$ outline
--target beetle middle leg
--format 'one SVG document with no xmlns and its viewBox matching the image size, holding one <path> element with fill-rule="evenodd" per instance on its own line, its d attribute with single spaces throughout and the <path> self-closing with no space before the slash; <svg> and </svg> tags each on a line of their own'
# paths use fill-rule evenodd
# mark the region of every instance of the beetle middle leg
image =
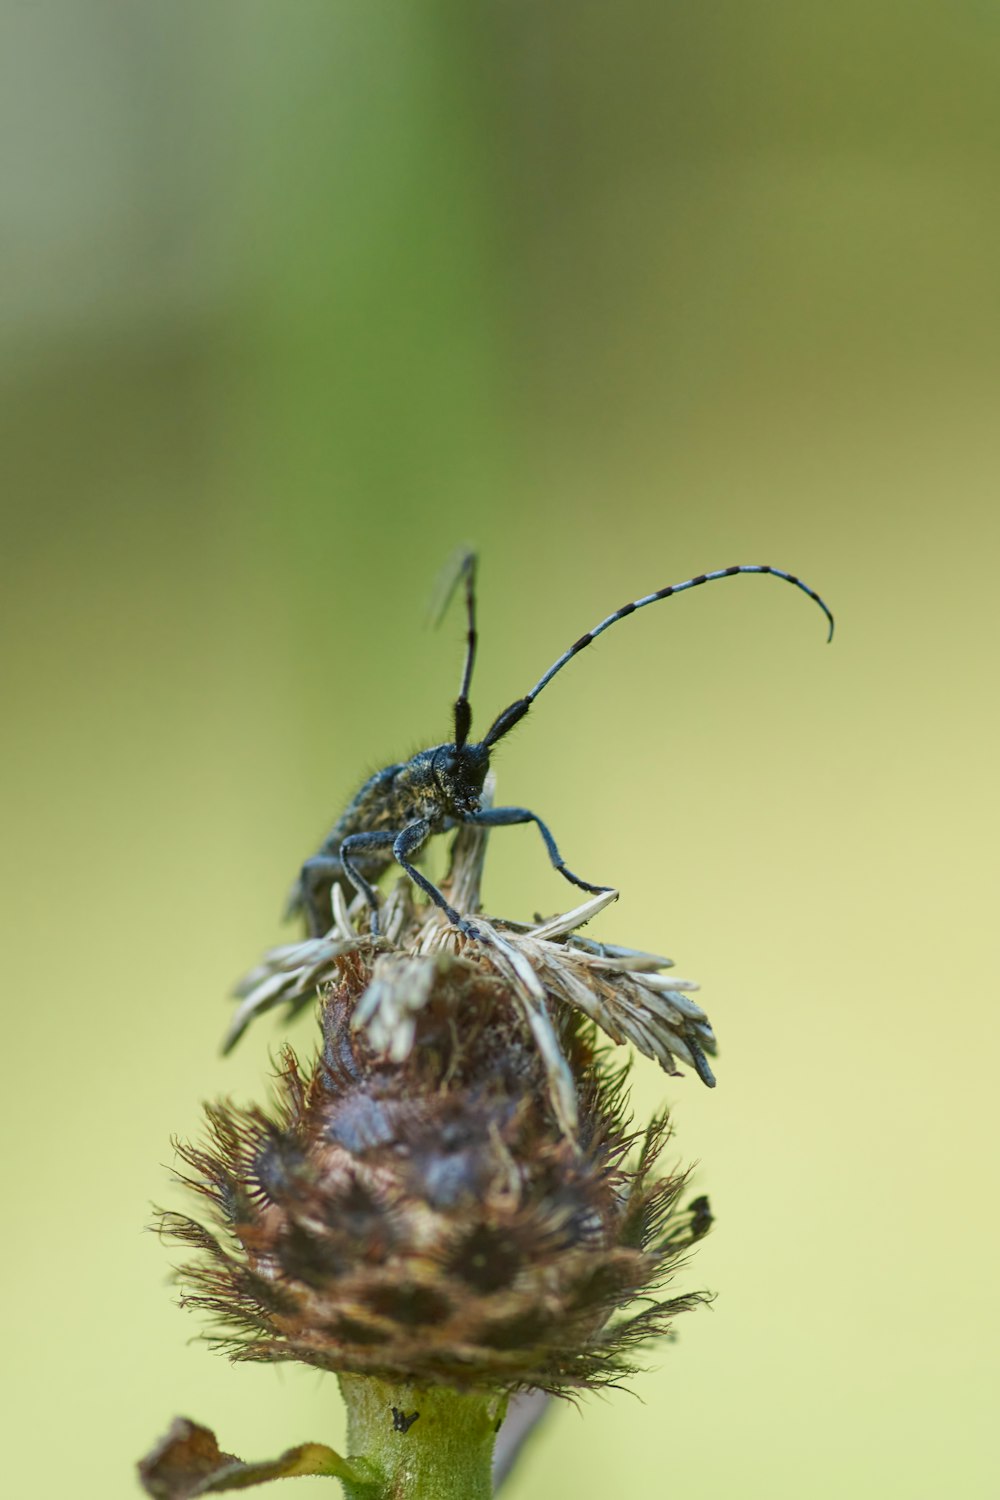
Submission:
<svg viewBox="0 0 1000 1500">
<path fill-rule="evenodd" d="M 396 833 L 388 831 L 358 833 L 349 835 L 342 840 L 339 850 L 339 858 L 347 877 L 368 903 L 370 910 L 370 930 L 373 936 L 379 934 L 377 895 L 373 886 L 360 872 L 350 857 L 352 853 L 363 850 L 384 849 L 392 847 L 397 837 Z M 383 865 L 388 861 L 379 861 Z"/>
<path fill-rule="evenodd" d="M 590 884 L 569 870 L 562 858 L 552 834 L 540 817 L 529 810 L 515 807 L 501 807 L 484 809 L 467 817 L 462 821 L 479 826 L 492 827 L 508 826 L 532 822 L 537 826 L 545 844 L 553 867 L 572 884 L 595 895 L 606 892 L 614 888 Z"/>
</svg>

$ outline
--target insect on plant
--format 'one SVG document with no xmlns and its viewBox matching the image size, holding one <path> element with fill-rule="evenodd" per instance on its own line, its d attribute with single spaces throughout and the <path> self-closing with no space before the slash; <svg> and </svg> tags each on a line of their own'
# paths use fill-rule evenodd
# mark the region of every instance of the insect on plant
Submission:
<svg viewBox="0 0 1000 1500">
<path fill-rule="evenodd" d="M 622 606 L 577 640 L 554 661 L 528 693 L 501 710 L 480 741 L 470 740 L 472 715 L 469 697 L 477 644 L 475 583 L 476 556 L 464 554 L 442 605 L 442 614 L 459 584 L 464 580 L 467 628 L 465 656 L 459 693 L 453 708 L 454 734 L 450 741 L 420 751 L 409 760 L 382 769 L 363 784 L 315 855 L 304 862 L 285 915 L 303 914 L 311 937 L 321 936 L 330 928 L 332 888 L 338 884 L 345 895 L 360 892 L 370 908 L 371 933 L 378 934 L 379 922 L 375 882 L 394 861 L 446 915 L 452 924 L 471 939 L 480 937 L 475 925 L 450 906 L 442 892 L 413 864 L 429 838 L 467 823 L 489 828 L 535 823 L 554 867 L 569 882 L 587 892 L 600 893 L 612 888 L 587 883 L 567 867 L 548 827 L 536 813 L 521 807 L 481 807 L 482 794 L 494 747 L 524 718 L 537 698 L 567 663 L 606 630 L 638 609 L 702 585 L 742 574 L 767 574 L 799 588 L 817 604 L 829 620 L 829 639 L 833 637 L 834 617 L 820 596 L 795 576 L 769 565 L 737 565 L 709 572 L 663 588 Z"/>
</svg>

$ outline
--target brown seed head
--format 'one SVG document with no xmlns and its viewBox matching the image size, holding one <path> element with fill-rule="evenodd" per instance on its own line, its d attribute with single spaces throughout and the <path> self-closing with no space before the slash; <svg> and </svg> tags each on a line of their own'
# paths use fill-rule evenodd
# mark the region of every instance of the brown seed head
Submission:
<svg viewBox="0 0 1000 1500">
<path fill-rule="evenodd" d="M 188 1303 L 207 1310 L 218 1325 L 213 1339 L 238 1360 L 300 1360 L 320 1368 L 425 1384 L 562 1389 L 611 1382 L 631 1370 L 634 1346 L 667 1330 L 674 1314 L 702 1299 L 697 1295 L 662 1298 L 662 1289 L 685 1252 L 710 1224 L 706 1199 L 677 1209 L 686 1174 L 662 1170 L 660 1160 L 669 1132 L 664 1116 L 637 1133 L 628 1122 L 624 1074 L 598 1046 L 595 1019 L 616 1019 L 619 994 L 635 1009 L 637 973 L 596 947 L 484 923 L 500 941 L 497 950 L 469 945 L 403 893 L 391 943 L 342 939 L 323 972 L 322 1052 L 308 1071 L 286 1050 L 271 1109 L 212 1106 L 206 1145 L 178 1147 L 190 1173 L 183 1179 L 212 1204 L 213 1228 L 175 1213 L 162 1216 L 164 1230 L 201 1252 L 181 1273 Z M 701 1016 L 701 1046 L 709 1046 L 708 1022 Z"/>
</svg>

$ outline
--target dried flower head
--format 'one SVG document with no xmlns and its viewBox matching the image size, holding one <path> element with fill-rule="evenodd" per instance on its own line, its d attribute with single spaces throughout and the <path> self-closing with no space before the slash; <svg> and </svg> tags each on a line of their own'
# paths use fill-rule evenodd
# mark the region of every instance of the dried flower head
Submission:
<svg viewBox="0 0 1000 1500">
<path fill-rule="evenodd" d="M 686 982 L 664 977 L 665 960 L 589 942 L 573 930 L 609 897 L 532 929 L 476 917 L 486 943 L 469 944 L 432 909 L 416 907 L 407 882 L 385 902 L 382 939 L 359 936 L 341 902 L 328 937 L 274 951 L 246 985 L 235 1032 L 257 1011 L 285 999 L 295 1007 L 320 988 L 323 1049 L 308 1071 L 286 1049 L 272 1108 L 211 1107 L 207 1144 L 179 1148 L 189 1172 L 184 1180 L 212 1203 L 212 1228 L 178 1214 L 163 1215 L 165 1230 L 201 1252 L 181 1273 L 189 1302 L 213 1315 L 216 1341 L 239 1360 L 300 1360 L 320 1368 L 433 1386 L 564 1389 L 613 1381 L 631 1369 L 636 1344 L 667 1331 L 674 1314 L 701 1299 L 662 1293 L 687 1249 L 711 1222 L 704 1197 L 679 1209 L 687 1175 L 661 1165 L 669 1130 L 665 1115 L 640 1132 L 629 1125 L 624 1067 L 615 1066 L 596 1029 L 634 1044 L 673 1073 L 679 1057 L 712 1082 L 704 1053 L 715 1049 L 712 1033 Z M 484 833 L 462 833 L 449 887 L 458 909 L 475 911 Z"/>
</svg>

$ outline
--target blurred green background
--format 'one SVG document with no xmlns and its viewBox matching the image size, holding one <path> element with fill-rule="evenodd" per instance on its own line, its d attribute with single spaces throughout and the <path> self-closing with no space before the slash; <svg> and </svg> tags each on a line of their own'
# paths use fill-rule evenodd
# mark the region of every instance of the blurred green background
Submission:
<svg viewBox="0 0 1000 1500">
<path fill-rule="evenodd" d="M 423 630 L 436 573 L 462 541 L 482 551 L 478 722 L 526 689 L 564 646 L 623 600 L 713 566 L 764 560 L 802 574 L 838 613 L 834 646 L 808 601 L 768 581 L 741 579 L 629 620 L 559 679 L 497 762 L 501 800 L 528 803 L 549 819 L 572 866 L 623 891 L 598 934 L 669 952 L 702 989 L 721 1041 L 717 1091 L 638 1067 L 636 1102 L 674 1101 L 678 1146 L 719 1215 L 684 1284 L 716 1289 L 715 1308 L 686 1316 L 634 1390 L 558 1411 L 510 1487 L 510 1500 L 549 1496 L 984 1497 L 1000 1493 L 996 1462 L 995 908 L 1000 317 L 1000 15 L 985 3 L 526 4 L 270 3 L 7 4 L 2 18 L 2 609 L 5 987 L 5 1484 L 20 1496 L 133 1496 L 132 1462 L 181 1411 L 247 1458 L 343 1433 L 335 1382 L 301 1369 L 233 1369 L 198 1342 L 166 1283 L 172 1251 L 144 1232 L 151 1200 L 171 1203 L 169 1135 L 196 1132 L 203 1097 L 258 1097 L 283 1026 L 264 1020 L 229 1061 L 218 1057 L 230 983 L 273 940 L 289 878 L 367 771 L 447 734 L 462 626 Z M 520 916 L 569 904 L 530 829 L 494 837 L 485 892 L 492 910 Z M 305 1016 L 291 1035 L 308 1052 L 315 1024 Z"/>
</svg>

